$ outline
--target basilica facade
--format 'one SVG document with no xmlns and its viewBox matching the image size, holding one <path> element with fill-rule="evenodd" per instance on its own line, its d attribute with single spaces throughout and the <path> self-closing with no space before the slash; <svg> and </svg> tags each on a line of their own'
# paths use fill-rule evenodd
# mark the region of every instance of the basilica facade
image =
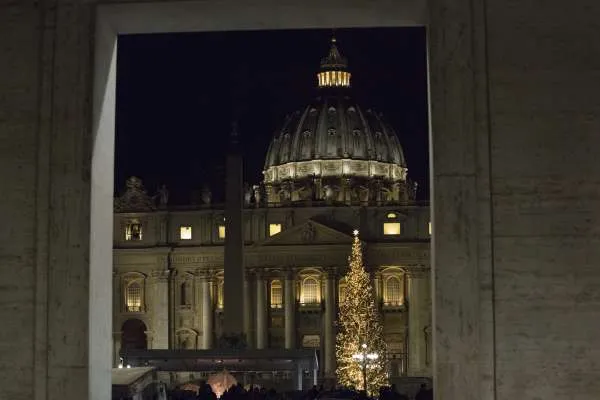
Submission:
<svg viewBox="0 0 600 400">
<path fill-rule="evenodd" d="M 245 186 L 243 217 L 245 276 L 242 309 L 237 311 L 243 320 L 247 347 L 257 349 L 315 349 L 318 353 L 321 376 L 328 377 L 335 375 L 335 340 L 338 306 L 345 293 L 344 275 L 347 269 L 353 230 L 358 229 L 364 245 L 365 265 L 371 274 L 374 293 L 383 323 L 391 377 L 414 376 L 431 377 L 430 211 L 428 205 L 415 201 L 416 186 L 409 181 L 402 147 L 395 132 L 376 111 L 363 108 L 351 98 L 349 66 L 333 40 L 317 76 L 318 97 L 306 107 L 288 116 L 272 140 L 266 155 L 263 182 Z M 115 365 L 119 362 L 119 352 L 124 349 L 216 349 L 223 333 L 224 275 L 224 246 L 227 236 L 224 205 L 214 203 L 209 189 L 202 192 L 202 205 L 170 207 L 165 187 L 157 195 L 149 195 L 140 179 L 133 177 L 127 181 L 127 187 L 115 199 L 114 232 L 114 286 L 113 313 Z"/>
</svg>

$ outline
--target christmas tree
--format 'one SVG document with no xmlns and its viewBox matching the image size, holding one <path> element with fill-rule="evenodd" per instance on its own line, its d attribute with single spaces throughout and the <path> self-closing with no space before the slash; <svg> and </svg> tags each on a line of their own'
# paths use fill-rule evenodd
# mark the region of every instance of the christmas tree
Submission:
<svg viewBox="0 0 600 400">
<path fill-rule="evenodd" d="M 349 258 L 349 271 L 345 278 L 346 284 L 345 293 L 340 305 L 340 310 L 338 318 L 338 332 L 336 340 L 337 374 L 338 383 L 345 386 L 365 390 L 371 394 L 376 393 L 380 387 L 387 384 L 387 365 L 386 348 L 379 313 L 376 307 L 369 275 L 363 265 L 363 260 L 361 244 L 358 235 L 358 231 L 355 231 L 351 254 Z M 364 380 L 366 376 L 366 389 Z"/>
</svg>

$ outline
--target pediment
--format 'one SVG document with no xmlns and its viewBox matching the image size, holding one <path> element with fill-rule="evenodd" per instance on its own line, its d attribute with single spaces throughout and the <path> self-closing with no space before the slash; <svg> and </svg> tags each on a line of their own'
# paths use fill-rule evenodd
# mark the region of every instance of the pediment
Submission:
<svg viewBox="0 0 600 400">
<path fill-rule="evenodd" d="M 300 245 L 338 244 L 345 244 L 350 245 L 353 239 L 351 235 L 313 220 L 309 220 L 301 224 L 288 229 L 268 238 L 262 242 L 258 243 L 257 246 L 277 246 Z"/>
</svg>

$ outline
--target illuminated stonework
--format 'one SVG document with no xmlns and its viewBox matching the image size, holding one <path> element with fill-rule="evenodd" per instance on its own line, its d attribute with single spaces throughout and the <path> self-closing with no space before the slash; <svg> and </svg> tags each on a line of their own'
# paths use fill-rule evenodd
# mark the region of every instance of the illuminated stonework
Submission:
<svg viewBox="0 0 600 400">
<path fill-rule="evenodd" d="M 287 116 L 281 128 L 274 136 L 269 147 L 263 171 L 267 202 L 271 204 L 312 200 L 321 200 L 348 203 L 376 203 L 405 202 L 414 199 L 413 187 L 407 183 L 407 169 L 402 147 L 392 127 L 384 121 L 383 116 L 371 109 L 363 110 L 350 96 L 350 74 L 347 70 L 347 61 L 340 53 L 333 38 L 329 54 L 321 62 L 321 68 L 318 76 L 319 96 L 301 111 L 297 111 Z"/>
<path fill-rule="evenodd" d="M 293 162 L 268 168 L 264 173 L 264 182 L 273 184 L 282 182 L 286 180 L 299 180 L 308 178 L 349 177 L 380 178 L 392 181 L 406 181 L 407 168 L 395 164 L 376 161 L 364 160 L 340 159 L 338 160 L 317 160 Z"/>
<path fill-rule="evenodd" d="M 350 87 L 350 79 L 351 75 L 347 70 L 347 60 L 343 57 L 341 55 L 337 47 L 335 37 L 331 39 L 331 44 L 328 56 L 321 61 L 321 72 L 318 73 L 318 85 L 320 88 L 331 87 Z"/>
</svg>

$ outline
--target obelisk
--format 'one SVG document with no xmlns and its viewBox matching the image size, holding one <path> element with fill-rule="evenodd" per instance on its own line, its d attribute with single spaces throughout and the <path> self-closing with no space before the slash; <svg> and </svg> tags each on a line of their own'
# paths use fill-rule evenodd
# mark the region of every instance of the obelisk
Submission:
<svg viewBox="0 0 600 400">
<path fill-rule="evenodd" d="M 243 299 L 245 272 L 244 263 L 243 179 L 243 163 L 236 122 L 232 127 L 226 162 L 226 192 L 224 270 L 224 316 L 223 333 L 228 336 L 235 335 L 243 335 L 243 322 L 244 318 L 243 311 Z"/>
</svg>

